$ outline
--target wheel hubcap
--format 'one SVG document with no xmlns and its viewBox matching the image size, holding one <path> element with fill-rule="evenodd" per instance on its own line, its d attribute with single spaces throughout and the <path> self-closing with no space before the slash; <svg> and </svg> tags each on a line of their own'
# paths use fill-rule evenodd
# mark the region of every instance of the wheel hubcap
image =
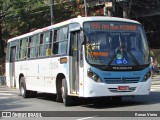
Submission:
<svg viewBox="0 0 160 120">
<path fill-rule="evenodd" d="M 61 93 L 63 101 L 64 103 L 65 101 L 64 91 L 64 87 L 63 85 L 61 89 Z"/>
<path fill-rule="evenodd" d="M 24 89 L 22 85 L 21 88 L 21 95 L 24 95 Z"/>
</svg>

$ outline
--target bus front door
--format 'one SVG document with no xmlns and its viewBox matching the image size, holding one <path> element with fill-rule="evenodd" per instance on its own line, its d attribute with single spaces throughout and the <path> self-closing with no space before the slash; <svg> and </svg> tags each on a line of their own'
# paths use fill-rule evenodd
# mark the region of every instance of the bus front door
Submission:
<svg viewBox="0 0 160 120">
<path fill-rule="evenodd" d="M 71 32 L 71 36 L 70 47 L 70 53 L 72 57 L 71 56 L 70 69 L 70 77 L 71 75 L 70 82 L 71 94 L 79 94 L 79 52 L 78 47 L 79 41 L 78 43 L 79 37 L 79 33 L 81 32 Z"/>
</svg>

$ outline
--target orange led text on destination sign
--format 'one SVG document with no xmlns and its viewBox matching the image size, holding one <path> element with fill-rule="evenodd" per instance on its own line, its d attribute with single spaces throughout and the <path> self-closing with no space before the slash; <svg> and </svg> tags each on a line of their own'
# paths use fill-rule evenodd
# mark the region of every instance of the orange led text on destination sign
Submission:
<svg viewBox="0 0 160 120">
<path fill-rule="evenodd" d="M 92 56 L 108 56 L 110 54 L 107 52 L 90 52 L 88 53 Z"/>
<path fill-rule="evenodd" d="M 91 23 L 91 29 L 97 29 L 110 30 L 124 30 L 133 31 L 137 30 L 137 26 L 133 25 L 116 25 L 112 26 L 109 24 L 105 24 L 95 23 Z"/>
</svg>

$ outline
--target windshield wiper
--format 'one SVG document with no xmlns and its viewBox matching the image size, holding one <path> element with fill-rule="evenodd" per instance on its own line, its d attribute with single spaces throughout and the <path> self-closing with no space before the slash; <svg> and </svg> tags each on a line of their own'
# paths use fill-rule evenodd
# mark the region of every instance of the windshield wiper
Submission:
<svg viewBox="0 0 160 120">
<path fill-rule="evenodd" d="M 132 59 L 131 59 L 133 63 L 136 63 L 134 64 L 139 65 L 139 63 L 132 53 L 133 52 L 131 52 L 128 50 L 125 51 L 128 52 Z"/>
<path fill-rule="evenodd" d="M 117 52 L 118 50 L 123 49 L 125 51 L 123 52 L 129 53 L 129 54 L 131 57 L 132 62 L 137 65 L 139 65 L 139 63 L 132 53 L 128 50 L 126 50 L 126 48 L 125 44 L 121 44 L 118 48 L 117 47 L 114 53 L 114 54 L 109 62 L 105 67 L 106 69 L 110 64 L 111 66 L 111 64 L 114 60 L 116 57 L 118 53 Z"/>
<path fill-rule="evenodd" d="M 117 48 L 116 49 L 112 57 L 111 58 L 111 59 L 107 65 L 106 66 L 106 67 L 110 65 L 114 60 L 117 55 L 117 51 L 121 49 L 122 47 L 124 50 L 125 46 L 123 43 L 122 45 L 121 45 Z"/>
</svg>

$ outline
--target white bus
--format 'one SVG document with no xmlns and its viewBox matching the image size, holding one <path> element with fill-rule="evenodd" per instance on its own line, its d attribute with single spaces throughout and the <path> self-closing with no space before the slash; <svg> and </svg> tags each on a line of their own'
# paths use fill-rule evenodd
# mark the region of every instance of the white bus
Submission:
<svg viewBox="0 0 160 120">
<path fill-rule="evenodd" d="M 148 45 L 145 33 L 142 25 L 138 22 L 131 20 L 121 18 L 109 17 L 80 17 L 72 19 L 25 34 L 8 40 L 7 46 L 6 65 L 6 77 L 7 85 L 11 87 L 15 87 L 20 90 L 21 94 L 24 98 L 34 96 L 39 92 L 43 92 L 57 94 L 56 100 L 63 102 L 65 106 L 71 105 L 73 96 L 82 97 L 100 97 L 107 96 L 119 100 L 124 96 L 147 95 L 150 93 L 151 81 L 151 77 Z"/>
</svg>

